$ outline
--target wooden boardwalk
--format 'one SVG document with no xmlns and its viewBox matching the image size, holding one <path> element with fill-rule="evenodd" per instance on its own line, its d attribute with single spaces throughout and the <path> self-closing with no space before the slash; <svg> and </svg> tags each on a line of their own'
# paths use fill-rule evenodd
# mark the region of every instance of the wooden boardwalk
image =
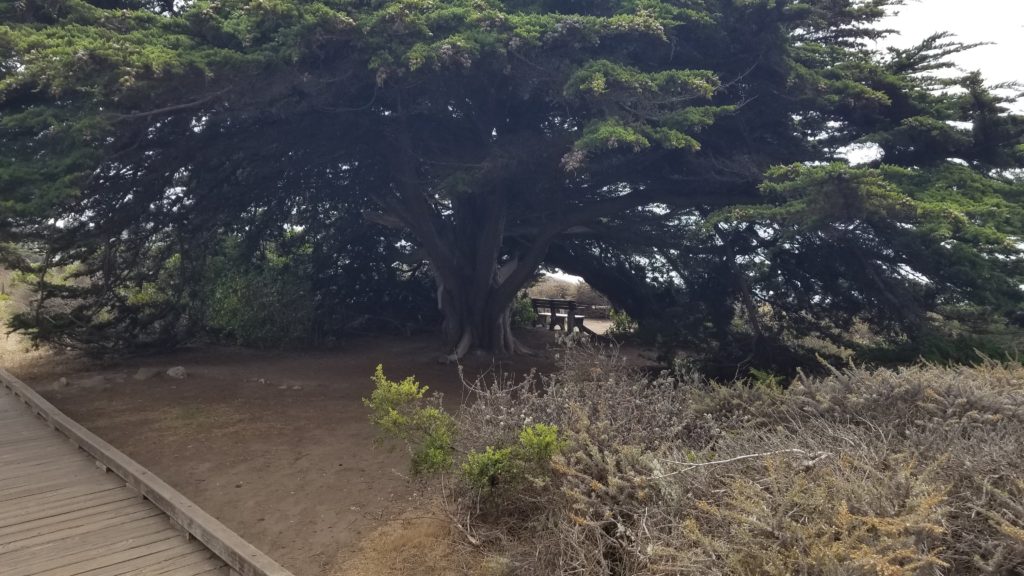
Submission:
<svg viewBox="0 0 1024 576">
<path fill-rule="evenodd" d="M 0 576 L 293 576 L 287 571 L 138 464 L 66 416 L 24 384 L 0 368 Z"/>
<path fill-rule="evenodd" d="M 95 460 L 72 444 L 66 436 L 52 429 L 4 388 L 0 388 L 0 573 L 4 576 L 138 576 L 147 575 L 178 576 L 219 576 L 227 573 L 226 564 L 201 544 L 176 529 L 165 514 L 118 477 L 101 469 Z"/>
</svg>

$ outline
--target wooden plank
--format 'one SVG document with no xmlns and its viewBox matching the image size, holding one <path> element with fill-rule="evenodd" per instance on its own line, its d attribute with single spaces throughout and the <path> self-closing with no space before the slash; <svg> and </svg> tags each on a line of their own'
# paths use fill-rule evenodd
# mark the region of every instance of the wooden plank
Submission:
<svg viewBox="0 0 1024 576">
<path fill-rule="evenodd" d="M 151 554 L 134 558 L 117 564 L 80 573 L 73 576 L 134 576 L 155 574 L 178 567 L 185 566 L 204 561 L 223 564 L 219 559 L 215 559 L 210 551 L 194 543 L 186 544 Z"/>
<path fill-rule="evenodd" d="M 137 496 L 126 486 L 107 487 L 102 490 L 72 494 L 67 494 L 61 498 L 50 501 L 38 500 L 39 496 L 9 501 L 0 514 L 0 523 L 30 514 L 49 515 L 58 510 L 75 510 L 116 501 L 131 499 Z M 83 482 L 83 486 L 89 484 Z"/>
<path fill-rule="evenodd" d="M 5 468 L 2 472 L 4 472 L 4 478 L 0 478 L 0 480 L 16 478 L 23 469 L 31 467 L 35 468 L 40 471 L 45 469 L 44 467 L 48 465 L 55 465 L 63 463 L 67 465 L 76 464 L 83 465 L 93 464 L 95 467 L 95 459 L 89 457 L 85 454 L 73 454 L 57 460 L 38 460 L 34 462 L 22 462 L 11 464 L 10 469 Z M 91 471 L 92 467 L 85 467 Z"/>
<path fill-rule="evenodd" d="M 0 436 L 6 444 L 0 446 L 0 453 L 4 454 L 8 454 L 20 452 L 30 449 L 36 449 L 48 446 L 53 447 L 65 445 L 64 442 L 57 441 L 53 434 L 53 430 L 49 428 L 47 424 L 42 422 L 32 425 L 37 429 L 34 433 L 36 439 L 26 440 L 24 434 L 20 435 L 14 442 L 10 436 Z M 74 448 L 69 441 L 66 445 Z"/>
<path fill-rule="evenodd" d="M 6 433 L 22 433 L 31 431 L 31 427 L 41 421 L 46 422 L 42 417 L 32 412 L 30 408 L 22 411 L 20 415 L 7 417 L 0 424 L 0 430 Z"/>
<path fill-rule="evenodd" d="M 51 474 L 50 470 L 75 467 L 80 467 L 91 471 L 90 460 L 80 457 L 72 458 L 64 457 L 40 459 L 34 461 L 17 463 L 0 468 L 0 482 L 7 480 L 13 480 L 26 475 L 37 477 L 43 477 L 48 474 Z"/>
<path fill-rule="evenodd" d="M 30 458 L 28 461 L 14 462 L 7 465 L 0 469 L 0 480 L 14 478 L 20 475 L 19 473 L 31 470 L 41 470 L 49 466 L 60 464 L 87 464 L 93 459 L 87 458 L 85 454 L 63 454 L 58 457 L 48 456 L 37 454 L 34 458 Z"/>
<path fill-rule="evenodd" d="M 14 448 L 8 448 L 0 452 L 0 466 L 12 465 L 37 459 L 43 459 L 58 455 L 68 458 L 77 457 L 81 455 L 78 448 L 68 443 L 51 440 L 48 442 L 33 446 L 21 446 Z"/>
<path fill-rule="evenodd" d="M 40 433 L 43 430 L 36 425 L 41 421 L 38 417 L 30 416 L 23 417 L 25 418 L 10 419 L 0 424 L 0 437 L 7 441 L 14 437 Z"/>
<path fill-rule="evenodd" d="M 228 572 L 225 568 L 207 569 L 203 569 L 202 567 L 198 567 L 199 571 L 194 570 L 193 567 L 190 567 L 175 571 L 166 574 L 166 576 L 227 576 Z"/>
<path fill-rule="evenodd" d="M 151 566 L 139 571 L 125 575 L 126 576 L 165 576 L 169 574 L 196 569 L 207 570 L 220 567 L 227 568 L 223 561 L 210 553 L 207 553 L 207 557 L 202 557 L 197 554 L 192 554 L 184 557 L 180 557 L 170 561 Z"/>
<path fill-rule="evenodd" d="M 79 478 L 86 482 L 98 470 L 92 462 L 79 460 L 79 462 L 59 465 L 38 470 L 38 474 L 24 474 L 16 477 L 0 480 L 0 489 L 15 488 L 30 485 L 40 481 L 55 480 L 63 478 Z"/>
<path fill-rule="evenodd" d="M 7 445 L 0 445 L 0 454 L 7 455 L 22 455 L 28 452 L 49 448 L 55 448 L 59 446 L 65 446 L 74 450 L 78 447 L 67 438 L 60 436 L 54 436 L 54 431 L 44 427 L 44 431 L 35 439 L 24 439 L 13 442 Z"/>
<path fill-rule="evenodd" d="M 1 536 L 4 542 L 15 541 L 25 538 L 32 537 L 81 526 L 89 526 L 95 524 L 104 524 L 110 520 L 126 518 L 145 517 L 144 513 L 161 512 L 154 507 L 142 508 L 136 506 L 122 505 L 115 507 L 109 507 L 105 510 L 95 511 L 91 514 L 71 514 L 49 518 L 29 524 L 20 525 L 18 530 Z"/>
<path fill-rule="evenodd" d="M 39 494 L 49 493 L 79 486 L 82 484 L 81 480 L 74 478 L 57 478 L 42 480 L 35 484 L 11 488 L 0 489 L 0 505 L 8 501 Z M 114 475 L 96 476 L 90 483 L 91 484 L 115 487 L 125 486 L 124 482 L 118 477 Z"/>
<path fill-rule="evenodd" d="M 71 575 L 106 566 L 112 565 L 125 560 L 180 545 L 180 535 L 172 529 L 134 537 L 108 544 L 79 551 L 72 555 L 63 555 L 55 557 L 44 557 L 27 563 L 13 564 L 3 576 L 34 576 L 49 573 Z"/>
<path fill-rule="evenodd" d="M 69 445 L 65 446 L 58 444 L 52 444 L 45 447 L 40 447 L 30 452 L 29 451 L 11 452 L 4 454 L 4 458 L 0 463 L 0 471 L 5 471 L 19 466 L 54 461 L 60 459 L 67 461 L 72 461 L 77 459 L 81 459 L 87 455 L 79 452 Z"/>
<path fill-rule="evenodd" d="M 5 454 L 19 452 L 46 446 L 54 446 L 62 443 L 54 440 L 53 431 L 43 427 L 37 434 L 36 438 L 27 440 L 23 438 L 14 441 L 10 441 L 6 444 L 0 444 L 0 448 Z M 66 443 L 72 447 L 76 447 L 70 441 Z"/>
<path fill-rule="evenodd" d="M 80 520 L 62 524 L 48 526 L 31 531 L 20 532 L 8 538 L 6 542 L 0 542 L 0 554 L 22 549 L 95 531 L 109 527 L 116 526 L 136 520 L 162 516 L 164 514 L 154 507 L 150 507 L 113 515 L 109 515 L 105 518 Z"/>
<path fill-rule="evenodd" d="M 5 403 L 5 408 L 9 411 L 0 422 L 0 426 L 9 422 L 13 422 L 36 418 L 38 417 L 33 411 L 21 409 L 24 408 L 24 403 L 10 402 L 12 403 Z"/>
<path fill-rule="evenodd" d="M 60 568 L 59 575 L 76 576 L 84 572 L 94 571 L 113 566 L 134 559 L 147 556 L 181 546 L 180 537 L 176 537 L 133 547 L 96 557 L 83 560 Z"/>
<path fill-rule="evenodd" d="M 12 527 L 16 525 L 47 518 L 78 510 L 83 510 L 117 502 L 135 500 L 135 496 L 128 490 L 122 489 L 105 492 L 72 499 L 51 505 L 36 507 L 17 507 L 0 515 L 0 528 Z"/>
<path fill-rule="evenodd" d="M 8 412 L 5 415 L 0 421 L 0 426 L 3 426 L 10 422 L 18 422 L 38 418 L 38 416 L 30 410 L 24 410 L 24 405 L 17 403 L 6 403 L 5 407 Z"/>
<path fill-rule="evenodd" d="M 0 450 L 10 446 L 18 446 L 39 440 L 48 441 L 51 437 L 51 431 L 45 429 L 20 433 L 4 435 L 0 441 Z"/>
<path fill-rule="evenodd" d="M 52 558 L 66 558 L 70 559 L 91 557 L 87 553 L 105 546 L 112 546 L 135 539 L 145 538 L 151 535 L 164 533 L 172 529 L 164 516 L 156 516 L 128 521 L 113 526 L 77 534 L 61 539 L 42 542 L 16 550 L 0 553 L 0 563 L 8 563 L 14 566 L 28 565 L 41 559 Z"/>
<path fill-rule="evenodd" d="M 165 576 L 171 574 L 178 574 L 190 572 L 197 573 L 213 569 L 222 568 L 227 572 L 227 567 L 221 559 L 216 557 L 210 554 L 204 558 L 197 555 L 191 555 L 148 567 L 126 576 Z"/>
<path fill-rule="evenodd" d="M 6 527 L 0 528 L 0 538 L 13 534 L 31 530 L 45 526 L 51 526 L 74 520 L 102 515 L 114 511 L 121 513 L 128 509 L 136 509 L 142 503 L 130 500 L 125 500 L 84 509 L 79 509 L 62 514 Z"/>
<path fill-rule="evenodd" d="M 220 569 L 215 570 L 208 570 L 205 572 L 201 572 L 198 574 L 170 574 L 167 576 L 226 576 L 230 573 Z"/>
<path fill-rule="evenodd" d="M 0 425 L 0 429 L 8 430 L 14 428 L 23 428 L 31 422 L 37 422 L 44 419 L 29 406 L 23 404 L 9 403 L 7 405 L 11 408 L 12 414 L 4 418 Z M 13 413 L 15 406 L 19 408 L 21 412 Z"/>
<path fill-rule="evenodd" d="M 90 483 L 80 483 L 61 490 L 28 496 L 7 501 L 3 508 L 4 512 L 18 508 L 27 508 L 31 509 L 47 505 L 66 502 L 74 499 L 125 488 L 121 486 L 112 486 L 106 483 L 98 482 Z"/>
<path fill-rule="evenodd" d="M 114 525 L 134 519 L 162 515 L 161 511 L 152 506 L 142 502 L 120 503 L 89 509 L 90 513 L 71 513 L 45 519 L 27 524 L 20 525 L 0 536 L 0 550 L 6 549 L 6 546 L 17 547 L 18 543 L 24 540 L 82 527 L 91 527 L 95 528 L 110 525 Z"/>
<path fill-rule="evenodd" d="M 0 383 L 32 407 L 34 411 L 43 413 L 51 424 L 108 467 L 130 486 L 152 502 L 185 530 L 205 545 L 242 576 L 293 576 L 289 572 L 208 514 L 146 469 L 68 417 L 22 382 L 0 368 Z"/>
</svg>

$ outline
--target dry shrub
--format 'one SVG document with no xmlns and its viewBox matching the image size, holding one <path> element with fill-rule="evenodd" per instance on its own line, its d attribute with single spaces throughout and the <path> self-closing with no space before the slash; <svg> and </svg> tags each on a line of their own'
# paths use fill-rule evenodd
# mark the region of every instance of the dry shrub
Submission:
<svg viewBox="0 0 1024 576">
<path fill-rule="evenodd" d="M 401 518 L 384 524 L 363 540 L 355 552 L 346 551 L 339 554 L 331 568 L 323 573 L 332 576 L 403 576 L 413 574 L 420 576 L 495 576 L 500 570 L 501 560 L 489 556 L 468 544 L 453 533 L 448 518 L 442 514 L 434 516 Z"/>
<path fill-rule="evenodd" d="M 485 492 L 447 483 L 450 511 L 462 530 L 486 549 L 502 551 L 518 574 L 825 574 L 904 575 L 1024 573 L 1024 367 L 991 363 L 975 367 L 945 368 L 923 365 L 897 370 L 868 370 L 852 367 L 823 378 L 800 377 L 785 391 L 771 383 L 738 382 L 723 387 L 691 375 L 665 374 L 653 379 L 626 369 L 615 352 L 572 348 L 565 350 L 563 371 L 549 378 L 472 384 L 477 400 L 459 413 L 459 449 L 467 451 L 509 445 L 524 426 L 539 422 L 556 425 L 567 444 L 551 463 L 550 476 L 525 485 L 493 486 Z"/>
</svg>

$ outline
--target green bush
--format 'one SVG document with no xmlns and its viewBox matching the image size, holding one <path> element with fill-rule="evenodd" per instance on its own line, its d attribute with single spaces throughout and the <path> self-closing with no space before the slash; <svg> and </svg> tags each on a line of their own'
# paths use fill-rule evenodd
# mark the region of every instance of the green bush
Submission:
<svg viewBox="0 0 1024 576">
<path fill-rule="evenodd" d="M 518 447 L 523 459 L 528 462 L 543 464 L 550 462 L 553 457 L 560 452 L 564 445 L 564 441 L 558 437 L 558 426 L 544 424 L 536 424 L 526 427 L 520 432 Z"/>
<path fill-rule="evenodd" d="M 313 337 L 312 328 L 314 305 L 308 259 L 308 249 L 302 248 L 286 255 L 270 249 L 255 258 L 247 257 L 233 240 L 225 243 L 223 253 L 209 260 L 205 274 L 201 314 L 205 321 L 205 328 L 221 338 L 244 346 L 267 347 L 300 345 L 308 343 Z"/>
<path fill-rule="evenodd" d="M 499 449 L 489 446 L 482 452 L 470 452 L 467 456 L 461 467 L 462 474 L 470 485 L 479 490 L 486 490 L 495 487 L 498 483 L 500 478 L 515 475 L 517 466 L 514 457 L 514 450 L 510 447 Z"/>
<path fill-rule="evenodd" d="M 566 444 L 559 438 L 557 426 L 542 424 L 525 425 L 520 432 L 517 443 L 501 448 L 486 446 L 483 451 L 470 451 L 461 467 L 462 474 L 469 486 L 478 490 L 489 490 L 499 487 L 507 489 L 503 497 L 515 496 L 512 490 L 521 486 L 525 481 L 530 480 L 537 484 L 544 484 L 550 475 L 550 463 Z"/>
<path fill-rule="evenodd" d="M 513 327 L 528 328 L 535 326 L 539 320 L 539 317 L 533 308 L 531 299 L 527 293 L 521 292 L 512 304 L 511 315 L 511 323 Z"/>
<path fill-rule="evenodd" d="M 374 388 L 369 398 L 362 401 L 372 411 L 371 420 L 387 436 L 405 441 L 412 455 L 412 469 L 415 474 L 447 472 L 455 465 L 455 454 L 466 454 L 459 467 L 461 478 L 470 489 L 504 498 L 513 496 L 512 488 L 521 486 L 527 479 L 543 485 L 545 475 L 550 474 L 550 463 L 564 446 L 556 426 L 543 424 L 525 424 L 519 428 L 517 440 L 477 448 L 466 442 L 466 438 L 457 436 L 458 421 L 441 408 L 441 397 L 434 395 L 427 396 L 428 387 L 420 385 L 413 376 L 397 381 L 389 380 L 384 374 L 382 365 L 378 366 L 372 379 Z M 496 494 L 494 488 L 502 488 Z"/>
<path fill-rule="evenodd" d="M 362 402 L 372 410 L 371 421 L 387 435 L 405 441 L 410 448 L 414 474 L 447 471 L 453 464 L 455 420 L 440 407 L 441 397 L 434 395 L 427 397 L 428 387 L 421 385 L 411 376 L 399 381 L 389 380 L 384 374 L 382 365 L 378 365 L 372 379 L 374 387 L 370 397 Z"/>
<path fill-rule="evenodd" d="M 631 334 L 635 332 L 637 328 L 637 323 L 624 311 L 620 311 L 613 309 L 609 313 L 609 319 L 612 324 L 608 331 L 609 334 L 617 336 L 623 336 Z"/>
</svg>

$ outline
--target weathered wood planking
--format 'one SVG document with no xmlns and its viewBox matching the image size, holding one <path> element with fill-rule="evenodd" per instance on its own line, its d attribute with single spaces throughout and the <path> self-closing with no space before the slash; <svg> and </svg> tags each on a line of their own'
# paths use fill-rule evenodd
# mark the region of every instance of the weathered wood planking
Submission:
<svg viewBox="0 0 1024 576">
<path fill-rule="evenodd" d="M 0 368 L 0 576 L 220 576 L 229 572 L 247 576 L 293 576 L 283 568 L 137 463 L 63 414 L 22 382 Z"/>
</svg>

